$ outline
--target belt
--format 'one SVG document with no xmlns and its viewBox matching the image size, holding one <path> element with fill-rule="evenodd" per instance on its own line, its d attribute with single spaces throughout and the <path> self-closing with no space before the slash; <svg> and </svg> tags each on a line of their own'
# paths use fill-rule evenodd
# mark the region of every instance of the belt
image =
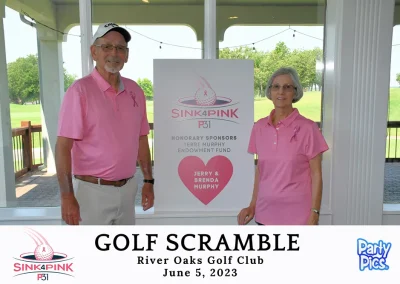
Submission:
<svg viewBox="0 0 400 284">
<path fill-rule="evenodd" d="M 106 185 L 110 186 L 121 187 L 125 185 L 132 177 L 116 181 L 112 181 L 106 180 L 92 176 L 82 175 L 74 175 L 75 178 L 83 181 L 95 184 Z"/>
</svg>

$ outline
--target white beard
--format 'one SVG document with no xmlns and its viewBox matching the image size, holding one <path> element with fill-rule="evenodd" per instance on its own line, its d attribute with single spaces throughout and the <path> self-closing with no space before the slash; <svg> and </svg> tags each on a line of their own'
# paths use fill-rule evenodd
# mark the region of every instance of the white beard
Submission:
<svg viewBox="0 0 400 284">
<path fill-rule="evenodd" d="M 119 58 L 111 56 L 106 59 L 105 69 L 106 71 L 114 74 L 119 72 L 122 68 L 122 65 Z"/>
<path fill-rule="evenodd" d="M 110 66 L 106 64 L 105 66 L 105 70 L 110 73 L 114 73 L 113 74 L 117 73 L 121 70 L 120 66 L 116 67 Z"/>
</svg>

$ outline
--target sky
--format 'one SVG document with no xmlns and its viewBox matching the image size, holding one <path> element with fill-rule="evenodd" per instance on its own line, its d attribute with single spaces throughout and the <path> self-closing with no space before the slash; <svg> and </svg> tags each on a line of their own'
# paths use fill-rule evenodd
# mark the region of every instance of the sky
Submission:
<svg viewBox="0 0 400 284">
<path fill-rule="evenodd" d="M 121 72 L 123 76 L 136 80 L 140 78 L 148 78 L 153 81 L 153 59 L 200 59 L 202 55 L 201 48 L 201 42 L 197 41 L 195 32 L 190 27 L 184 26 L 122 26 L 127 28 L 133 37 L 129 45 L 130 51 L 129 60 Z M 282 41 L 291 49 L 312 49 L 316 47 L 323 48 L 323 26 L 313 27 L 290 27 L 304 34 L 296 33 L 293 38 L 293 31 L 282 32 L 289 26 L 234 26 L 227 29 L 224 36 L 224 41 L 219 44 L 220 48 L 249 44 L 253 48 L 252 43 L 269 37 L 278 33 L 281 34 L 257 43 L 254 46 L 257 50 L 269 51 L 274 49 L 277 42 Z M 24 57 L 30 54 L 37 54 L 36 29 L 21 22 L 17 12 L 6 7 L 6 17 L 4 21 L 7 63 L 12 62 L 20 57 Z M 82 76 L 80 38 L 72 35 L 67 37 L 67 41 L 62 43 L 64 66 L 69 74 L 75 74 L 78 78 Z M 400 72 L 400 64 L 394 64 L 400 62 L 400 45 L 392 46 L 390 86 L 395 87 L 399 86 L 395 79 L 396 74 Z M 400 25 L 393 28 L 393 44 L 400 44 Z M 78 25 L 70 30 L 69 34 L 77 35 L 81 33 Z M 178 47 L 162 44 L 160 50 L 160 42 L 183 46 Z M 98 26 L 93 26 L 94 33 Z"/>
</svg>

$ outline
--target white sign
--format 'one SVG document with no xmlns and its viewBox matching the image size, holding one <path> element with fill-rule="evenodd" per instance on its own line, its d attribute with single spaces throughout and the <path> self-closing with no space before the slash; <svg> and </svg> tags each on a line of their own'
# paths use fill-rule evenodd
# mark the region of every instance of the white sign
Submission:
<svg viewBox="0 0 400 284">
<path fill-rule="evenodd" d="M 254 156 L 247 152 L 248 143 L 254 120 L 254 76 L 253 61 L 247 60 L 154 60 L 154 137 L 155 141 L 154 168 L 156 183 L 155 187 L 156 201 L 154 207 L 156 211 L 236 211 L 248 205 L 252 194 L 254 178 Z"/>
</svg>

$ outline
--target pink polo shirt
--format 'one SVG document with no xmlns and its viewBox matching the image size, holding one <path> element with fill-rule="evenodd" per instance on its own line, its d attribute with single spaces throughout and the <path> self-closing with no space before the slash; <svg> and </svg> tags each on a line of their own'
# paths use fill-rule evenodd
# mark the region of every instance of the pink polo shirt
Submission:
<svg viewBox="0 0 400 284">
<path fill-rule="evenodd" d="M 94 69 L 92 73 L 74 82 L 65 94 L 59 115 L 58 136 L 75 139 L 72 150 L 72 173 L 76 175 L 89 175 L 109 180 L 118 180 L 131 177 L 135 174 L 138 154 L 139 136 L 149 134 L 149 126 L 146 113 L 146 103 L 143 90 L 132 80 L 122 77 L 118 94 L 108 82 Z"/>
<path fill-rule="evenodd" d="M 296 108 L 292 113 L 275 127 L 271 120 L 274 109 L 269 116 L 261 119 L 255 123 L 252 130 L 248 150 L 251 154 L 258 154 L 259 187 L 256 205 L 255 220 L 261 224 L 270 225 L 299 225 L 306 224 L 311 212 L 312 196 L 311 171 L 309 161 L 319 154 L 329 149 L 316 123 L 300 115 Z"/>
</svg>

